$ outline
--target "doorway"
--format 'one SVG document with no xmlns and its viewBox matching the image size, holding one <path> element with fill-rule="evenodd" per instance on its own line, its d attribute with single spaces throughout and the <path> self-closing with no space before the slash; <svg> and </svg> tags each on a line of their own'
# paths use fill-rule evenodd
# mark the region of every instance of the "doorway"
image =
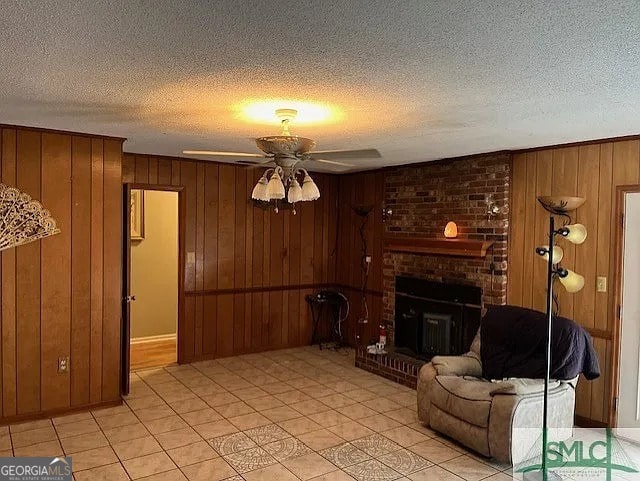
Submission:
<svg viewBox="0 0 640 481">
<path fill-rule="evenodd" d="M 139 184 L 125 184 L 124 189 L 124 232 L 123 247 L 124 251 L 122 353 L 122 394 L 128 393 L 130 372 L 148 368 L 160 367 L 175 363 L 179 360 L 178 340 L 182 315 L 181 294 L 183 290 L 184 265 L 181 254 L 184 243 L 184 205 L 182 188 Z"/>
<path fill-rule="evenodd" d="M 619 342 L 617 413 L 617 434 L 640 444 L 640 294 L 640 242 L 640 186 L 621 188 L 618 204 L 621 215 L 621 233 L 618 237 L 619 245 L 619 286 L 616 290 L 619 308 L 619 328 L 617 338 Z"/>
</svg>

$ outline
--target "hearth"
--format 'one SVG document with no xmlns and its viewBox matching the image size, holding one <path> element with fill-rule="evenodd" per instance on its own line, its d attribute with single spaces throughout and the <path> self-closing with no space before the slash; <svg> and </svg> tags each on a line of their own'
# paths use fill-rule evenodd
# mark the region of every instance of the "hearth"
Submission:
<svg viewBox="0 0 640 481">
<path fill-rule="evenodd" d="M 429 361 L 434 355 L 458 355 L 467 352 L 480 324 L 482 305 L 482 289 L 476 286 L 449 284 L 402 276 L 397 276 L 395 284 L 395 309 L 394 348 L 395 352 Z"/>
</svg>

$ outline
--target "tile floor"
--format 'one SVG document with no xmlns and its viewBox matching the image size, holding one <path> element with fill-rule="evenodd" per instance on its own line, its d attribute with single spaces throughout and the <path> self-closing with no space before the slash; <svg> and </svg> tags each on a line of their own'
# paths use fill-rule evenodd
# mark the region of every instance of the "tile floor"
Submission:
<svg viewBox="0 0 640 481">
<path fill-rule="evenodd" d="M 316 346 L 248 355 L 140 371 L 131 374 L 131 392 L 122 406 L 4 427 L 0 441 L 0 456 L 23 455 L 71 455 L 76 481 L 114 481 L 142 479 L 148 481 L 296 481 L 374 481 L 395 480 L 430 481 L 479 480 L 504 481 L 512 479 L 507 466 L 500 466 L 472 454 L 421 425 L 416 418 L 416 395 L 414 391 L 354 367 L 354 351 L 320 351 Z"/>
</svg>

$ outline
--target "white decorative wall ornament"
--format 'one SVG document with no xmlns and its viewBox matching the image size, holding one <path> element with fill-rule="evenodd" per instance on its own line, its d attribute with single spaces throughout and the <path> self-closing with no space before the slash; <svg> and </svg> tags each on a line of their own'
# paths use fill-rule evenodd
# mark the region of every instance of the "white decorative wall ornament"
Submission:
<svg viewBox="0 0 640 481">
<path fill-rule="evenodd" d="M 0 251 L 21 245 L 60 233 L 55 220 L 51 215 L 38 201 L 34 200 L 27 194 L 22 192 L 16 188 L 0 184 Z"/>
</svg>

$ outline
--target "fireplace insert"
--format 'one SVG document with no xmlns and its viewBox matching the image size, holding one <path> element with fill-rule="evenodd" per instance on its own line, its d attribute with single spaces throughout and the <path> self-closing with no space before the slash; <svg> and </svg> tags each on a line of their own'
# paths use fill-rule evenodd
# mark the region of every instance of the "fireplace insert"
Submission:
<svg viewBox="0 0 640 481">
<path fill-rule="evenodd" d="M 396 280 L 394 345 L 395 351 L 429 361 L 434 355 L 458 355 L 467 352 L 480 324 L 482 289 L 473 286 L 449 284 L 414 278 L 397 276 Z"/>
</svg>

